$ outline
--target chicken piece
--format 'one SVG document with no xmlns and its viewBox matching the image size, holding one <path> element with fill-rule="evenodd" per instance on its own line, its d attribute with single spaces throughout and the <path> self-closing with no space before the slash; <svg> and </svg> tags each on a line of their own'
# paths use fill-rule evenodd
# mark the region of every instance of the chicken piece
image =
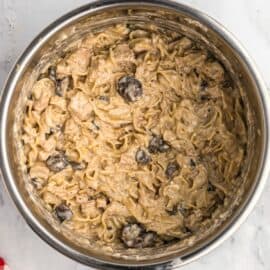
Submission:
<svg viewBox="0 0 270 270">
<path fill-rule="evenodd" d="M 65 128 L 64 131 L 66 135 L 70 135 L 72 136 L 79 135 L 80 133 L 80 129 L 79 127 L 72 118 L 71 118 L 67 120 L 65 124 Z"/>
<path fill-rule="evenodd" d="M 88 65 L 89 67 L 91 53 L 89 49 L 84 48 L 80 48 L 70 55 L 68 59 L 67 58 L 67 63 L 69 66 L 72 73 L 72 74 L 79 75 L 86 75 L 88 70 Z"/>
<path fill-rule="evenodd" d="M 52 97 L 50 101 L 50 104 L 55 106 L 61 110 L 64 111 L 66 111 L 66 99 L 62 97 L 56 95 Z"/>
<path fill-rule="evenodd" d="M 130 48 L 128 44 L 119 44 L 114 48 L 113 53 L 114 60 L 118 66 L 120 70 L 122 70 L 128 72 L 134 70 L 135 70 L 135 58 L 134 53 Z"/>
<path fill-rule="evenodd" d="M 42 111 L 48 106 L 50 98 L 54 95 L 55 89 L 55 85 L 53 81 L 47 78 L 45 78 L 40 80 L 35 83 L 32 90 L 34 101 L 34 103 L 33 108 L 37 111 L 41 112 Z"/>
<path fill-rule="evenodd" d="M 82 92 L 78 92 L 75 96 L 72 97 L 70 102 L 69 104 L 69 108 L 70 112 L 83 121 L 88 120 L 91 115 L 93 111 L 93 109 L 89 101 L 88 102 L 88 97 L 83 93 Z"/>
<path fill-rule="evenodd" d="M 224 70 L 222 66 L 216 61 L 214 62 L 207 62 L 202 70 L 203 73 L 208 77 L 218 82 L 223 80 L 224 78 Z"/>
<path fill-rule="evenodd" d="M 37 163 L 36 163 L 31 167 L 30 172 L 30 176 L 31 178 L 35 178 L 48 179 L 49 175 L 49 170 L 44 163 L 39 162 Z"/>
</svg>

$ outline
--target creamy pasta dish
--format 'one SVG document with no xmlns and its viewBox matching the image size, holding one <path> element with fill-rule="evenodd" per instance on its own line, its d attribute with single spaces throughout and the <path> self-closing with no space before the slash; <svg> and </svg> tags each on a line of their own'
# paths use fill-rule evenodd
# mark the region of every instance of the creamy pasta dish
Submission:
<svg viewBox="0 0 270 270">
<path fill-rule="evenodd" d="M 163 245 L 171 241 L 182 240 L 191 236 L 208 220 L 224 207 L 224 202 L 232 193 L 239 180 L 246 153 L 247 141 L 247 128 L 244 115 L 244 106 L 239 90 L 224 67 L 206 48 L 185 36 L 171 32 L 164 33 L 123 23 L 105 29 L 101 32 L 87 35 L 44 69 L 35 83 L 27 100 L 21 139 L 23 146 L 25 164 L 30 181 L 45 207 L 59 224 L 87 238 L 99 240 L 106 245 L 111 243 L 126 248 L 144 248 Z"/>
</svg>

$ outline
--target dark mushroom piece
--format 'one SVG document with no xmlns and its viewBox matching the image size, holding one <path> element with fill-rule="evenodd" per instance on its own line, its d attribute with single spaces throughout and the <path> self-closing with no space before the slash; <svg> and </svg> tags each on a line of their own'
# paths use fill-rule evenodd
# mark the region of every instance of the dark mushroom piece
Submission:
<svg viewBox="0 0 270 270">
<path fill-rule="evenodd" d="M 216 187 L 215 189 L 215 186 L 214 186 L 209 182 L 208 181 L 207 190 L 209 192 L 215 191 Z"/>
<path fill-rule="evenodd" d="M 62 153 L 58 153 L 60 154 L 53 155 L 48 157 L 47 161 L 46 159 L 46 164 L 49 169 L 54 172 L 58 172 L 64 169 L 69 163 L 66 156 Z"/>
<path fill-rule="evenodd" d="M 143 228 L 137 224 L 129 224 L 125 226 L 124 227 L 122 231 L 121 238 L 124 243 L 127 247 L 131 247 L 133 248 L 140 247 L 142 242 L 142 238 L 141 236 L 143 233 Z"/>
<path fill-rule="evenodd" d="M 32 177 L 31 182 L 35 189 L 39 190 L 42 189 L 45 184 L 46 181 L 40 178 L 33 178 Z"/>
<path fill-rule="evenodd" d="M 199 73 L 196 67 L 195 69 L 194 67 L 193 71 L 196 77 L 199 77 Z"/>
<path fill-rule="evenodd" d="M 225 80 L 221 82 L 221 86 L 224 88 L 233 88 L 233 81 L 229 78 L 225 79 Z"/>
<path fill-rule="evenodd" d="M 178 173 L 180 168 L 179 164 L 175 161 L 173 162 L 169 162 L 165 171 L 165 176 L 166 174 L 167 178 L 171 179 Z"/>
<path fill-rule="evenodd" d="M 58 218 L 61 223 L 66 220 L 70 220 L 72 218 L 73 214 L 71 210 L 66 204 L 63 203 L 59 205 L 55 208 L 55 213 L 57 218 Z"/>
<path fill-rule="evenodd" d="M 200 84 L 200 90 L 205 90 L 208 86 L 208 82 L 207 81 L 203 79 Z"/>
<path fill-rule="evenodd" d="M 48 77 L 48 74 L 46 73 L 42 73 L 40 74 L 39 75 L 37 81 L 38 79 L 38 81 Z"/>
<path fill-rule="evenodd" d="M 162 153 L 166 152 L 170 149 L 170 145 L 168 143 L 164 141 L 162 137 L 158 136 L 153 136 L 149 143 L 148 149 L 150 153 L 155 154 L 159 152 Z"/>
<path fill-rule="evenodd" d="M 136 101 L 142 96 L 143 92 L 142 85 L 140 81 L 135 78 L 131 76 L 125 76 L 121 78 L 120 78 L 118 82 L 118 89 L 117 89 L 119 94 L 125 101 L 130 102 L 134 102 Z"/>
<path fill-rule="evenodd" d="M 54 66 L 50 66 L 48 69 L 48 78 L 52 80 L 55 83 L 56 89 L 55 91 L 56 95 L 61 96 L 71 87 L 71 84 L 72 80 L 70 76 L 67 76 L 61 79 L 58 79 L 57 76 L 56 67 Z"/>
<path fill-rule="evenodd" d="M 192 233 L 192 232 L 188 227 L 185 226 L 181 229 L 183 230 L 181 231 L 187 235 L 191 235 Z"/>
<path fill-rule="evenodd" d="M 56 71 L 56 67 L 54 66 L 50 66 L 46 72 L 40 74 L 38 78 L 38 80 L 45 79 L 43 78 L 48 78 L 52 80 L 52 81 L 56 83 L 57 79 Z"/>
<path fill-rule="evenodd" d="M 166 209 L 166 212 L 171 216 L 176 215 L 178 211 L 178 207 L 179 206 L 175 205 L 170 209 Z"/>
<path fill-rule="evenodd" d="M 138 164 L 145 165 L 147 164 L 151 161 L 151 157 L 146 153 L 147 152 L 141 149 L 138 149 L 135 156 L 136 161 Z"/>
<path fill-rule="evenodd" d="M 92 123 L 92 130 L 96 131 L 100 130 L 100 128 L 95 121 L 94 119 L 91 123 Z"/>
<path fill-rule="evenodd" d="M 63 79 L 59 80 L 56 81 L 56 88 L 55 93 L 56 91 L 56 95 L 61 96 L 63 96 L 66 91 L 71 87 L 71 77 L 69 76 L 65 77 Z"/>
<path fill-rule="evenodd" d="M 206 95 L 202 95 L 198 98 L 200 98 L 200 101 L 209 101 L 210 100 L 210 96 Z"/>
<path fill-rule="evenodd" d="M 212 62 L 216 60 L 216 59 L 212 52 L 208 51 L 207 52 L 206 58 L 207 56 L 206 60 L 211 63 Z"/>
<path fill-rule="evenodd" d="M 110 101 L 110 97 L 108 96 L 101 95 L 100 97 L 99 95 L 99 100 L 103 101 L 107 103 L 111 102 Z"/>
<path fill-rule="evenodd" d="M 146 232 L 145 234 L 144 232 L 142 247 L 151 247 L 155 244 L 157 237 L 155 233 L 151 232 Z"/>
<path fill-rule="evenodd" d="M 159 149 L 160 141 L 160 137 L 155 136 L 150 140 L 148 148 L 149 152 L 153 154 L 158 153 Z"/>
<path fill-rule="evenodd" d="M 163 139 L 162 142 L 159 147 L 159 151 L 160 153 L 164 153 L 168 151 L 169 149 L 170 151 L 170 145 L 168 145 Z"/>
<path fill-rule="evenodd" d="M 50 66 L 48 69 L 48 78 L 55 82 L 56 84 L 57 78 L 56 71 L 56 67 L 54 66 Z"/>
<path fill-rule="evenodd" d="M 46 140 L 49 139 L 50 136 L 59 131 L 63 128 L 62 126 L 58 125 L 53 128 L 50 128 L 48 132 L 44 134 L 46 135 L 45 136 Z"/>
<path fill-rule="evenodd" d="M 45 137 L 47 141 L 49 138 L 49 137 L 54 133 L 50 131 L 51 132 L 45 133 Z"/>
<path fill-rule="evenodd" d="M 69 163 L 73 169 L 74 170 L 83 170 L 87 167 L 87 163 L 83 161 L 84 162 L 78 163 L 80 162 L 70 161 L 69 162 Z"/>
<path fill-rule="evenodd" d="M 194 160 L 192 159 L 190 159 L 190 167 L 195 168 L 196 166 L 196 164 Z"/>
<path fill-rule="evenodd" d="M 177 209 L 182 216 L 184 217 L 188 217 L 190 214 L 191 213 L 189 209 L 188 209 L 181 203 L 177 205 Z"/>
<path fill-rule="evenodd" d="M 141 248 L 150 247 L 154 245 L 156 241 L 156 234 L 152 232 L 146 232 L 142 226 L 138 224 L 128 224 L 123 227 L 121 235 L 121 238 L 125 245 L 129 248 Z"/>
</svg>

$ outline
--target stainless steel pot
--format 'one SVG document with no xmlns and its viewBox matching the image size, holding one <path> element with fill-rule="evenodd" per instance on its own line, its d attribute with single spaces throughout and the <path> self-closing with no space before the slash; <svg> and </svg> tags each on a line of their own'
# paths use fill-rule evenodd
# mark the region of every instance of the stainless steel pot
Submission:
<svg viewBox="0 0 270 270">
<path fill-rule="evenodd" d="M 53 23 L 48 27 L 32 42 L 19 59 L 10 74 L 1 97 L 0 116 L 1 145 L 0 160 L 2 171 L 6 186 L 17 207 L 31 228 L 44 240 L 54 248 L 73 259 L 90 266 L 106 269 L 117 269 L 128 266 L 133 267 L 141 267 L 153 269 L 173 269 L 193 261 L 217 247 L 235 231 L 250 213 L 261 193 L 270 169 L 269 160 L 269 119 L 270 115 L 267 91 L 262 79 L 256 68 L 244 49 L 234 37 L 222 26 L 208 16 L 188 6 L 164 0 L 126 1 L 107 1 L 101 0 L 70 12 Z M 252 137 L 253 146 L 251 150 L 252 160 L 246 178 L 243 195 L 238 203 L 234 205 L 232 215 L 224 221 L 213 231 L 193 245 L 184 249 L 175 249 L 163 254 L 158 250 L 153 252 L 152 257 L 136 260 L 134 256 L 122 259 L 93 251 L 78 245 L 62 235 L 45 220 L 35 206 L 25 187 L 19 167 L 16 143 L 13 132 L 17 133 L 15 122 L 19 119 L 15 109 L 25 96 L 31 84 L 30 78 L 34 77 L 40 67 L 39 61 L 42 57 L 48 60 L 51 56 L 60 51 L 65 44 L 88 32 L 110 24 L 123 21 L 146 23 L 153 23 L 165 28 L 186 33 L 209 47 L 215 53 L 221 55 L 223 64 L 234 73 L 235 79 L 242 85 L 250 104 L 250 111 L 255 115 L 255 131 Z"/>
</svg>

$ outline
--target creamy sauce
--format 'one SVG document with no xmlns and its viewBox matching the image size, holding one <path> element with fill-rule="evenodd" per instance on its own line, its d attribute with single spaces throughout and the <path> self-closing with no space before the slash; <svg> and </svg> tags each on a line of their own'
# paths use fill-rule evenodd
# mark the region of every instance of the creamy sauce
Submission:
<svg viewBox="0 0 270 270">
<path fill-rule="evenodd" d="M 207 49 L 197 44 L 189 38 L 173 33 L 162 34 L 122 24 L 108 28 L 101 33 L 89 35 L 78 42 L 77 46 L 56 61 L 39 76 L 26 103 L 27 108 L 23 121 L 22 143 L 25 164 L 28 170 L 28 177 L 44 206 L 59 224 L 88 239 L 96 239 L 106 246 L 111 244 L 126 248 L 138 248 L 162 245 L 171 241 L 189 239 L 224 208 L 224 201 L 232 196 L 239 183 L 247 146 L 247 130 L 244 114 L 244 106 L 240 92 L 220 62 L 211 55 Z"/>
</svg>

